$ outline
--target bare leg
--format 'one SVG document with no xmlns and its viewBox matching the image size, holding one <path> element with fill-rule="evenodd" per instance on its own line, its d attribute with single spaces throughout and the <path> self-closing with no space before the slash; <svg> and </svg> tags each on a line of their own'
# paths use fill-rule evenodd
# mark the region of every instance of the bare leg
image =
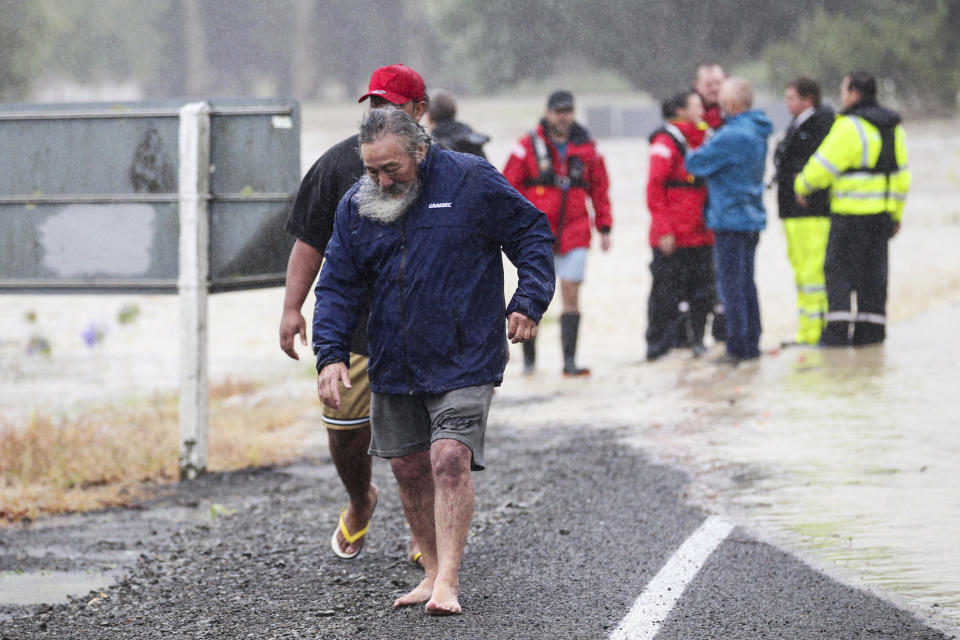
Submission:
<svg viewBox="0 0 960 640">
<path fill-rule="evenodd" d="M 459 593 L 459 570 L 474 509 L 474 486 L 470 467 L 471 451 L 467 446 L 458 441 L 449 438 L 435 441 L 430 452 L 435 488 L 435 517 L 438 570 L 431 597 L 425 606 L 427 613 L 434 615 L 445 615 L 462 613 L 458 599 Z"/>
<path fill-rule="evenodd" d="M 372 460 L 368 453 L 370 438 L 370 427 L 368 425 L 359 429 L 347 430 L 328 429 L 328 443 L 332 459 L 349 498 L 349 505 L 344 519 L 348 530 L 352 533 L 363 529 L 369 522 L 376 504 L 378 493 L 376 486 L 371 483 L 372 467 Z M 349 546 L 341 533 L 337 534 L 341 550 L 348 554 L 355 551 L 364 543 L 362 538 Z"/>
<path fill-rule="evenodd" d="M 579 293 L 580 283 L 575 281 L 565 280 L 561 279 L 561 289 L 562 313 L 575 313 L 579 312 Z"/>
<path fill-rule="evenodd" d="M 415 540 L 419 543 L 425 574 L 423 581 L 409 593 L 397 599 L 394 603 L 395 607 L 426 603 L 431 597 L 437 572 L 436 532 L 434 518 L 434 481 L 431 469 L 430 451 L 424 451 L 401 457 L 391 459 L 391 467 L 398 484 L 398 492 Z"/>
</svg>

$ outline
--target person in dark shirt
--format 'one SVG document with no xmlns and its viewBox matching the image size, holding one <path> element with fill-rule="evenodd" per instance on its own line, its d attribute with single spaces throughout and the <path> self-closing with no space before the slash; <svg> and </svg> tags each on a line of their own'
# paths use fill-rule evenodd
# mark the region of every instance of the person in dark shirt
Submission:
<svg viewBox="0 0 960 640">
<path fill-rule="evenodd" d="M 298 335 L 302 345 L 306 345 L 306 324 L 301 309 L 320 269 L 324 252 L 332 234 L 335 212 L 340 200 L 364 173 L 357 133 L 332 147 L 317 160 L 304 177 L 285 228 L 296 240 L 288 262 L 283 310 L 279 331 L 281 349 L 291 358 L 300 359 L 294 346 Z M 367 371 L 368 355 L 366 321 L 359 322 L 351 341 L 350 376 L 352 387 L 345 395 L 340 409 L 324 408 L 324 421 L 327 427 L 330 455 L 349 497 L 349 505 L 343 512 L 330 541 L 332 550 L 339 558 L 350 559 L 359 554 L 377 501 L 378 490 L 371 482 L 371 459 L 368 453 L 370 438 L 370 395 Z M 370 108 L 395 106 L 418 120 L 426 113 L 428 101 L 423 80 L 416 71 L 399 64 L 378 68 L 371 76 L 367 93 L 360 97 L 359 102 L 369 99 Z M 416 541 L 412 539 L 407 558 L 412 562 L 419 562 L 420 553 Z M 361 317 L 366 318 L 369 310 L 361 310 Z"/>
<path fill-rule="evenodd" d="M 810 195 L 806 207 L 797 202 L 792 183 L 833 126 L 835 115 L 829 107 L 821 105 L 821 93 L 819 85 L 810 78 L 800 77 L 788 84 L 785 90 L 786 105 L 793 118 L 776 150 L 774 158 L 777 178 L 779 216 L 782 220 L 786 237 L 788 258 L 794 271 L 797 291 L 798 325 L 794 342 L 798 344 L 818 345 L 828 306 L 824 272 L 823 268 L 830 225 L 829 190 L 820 190 Z"/>
<path fill-rule="evenodd" d="M 474 132 L 470 126 L 456 120 L 456 103 L 452 95 L 445 91 L 437 91 L 431 98 L 428 110 L 427 117 L 431 135 L 436 139 L 441 146 L 450 150 L 472 154 L 487 159 L 482 146 L 490 140 L 489 136 Z"/>
</svg>

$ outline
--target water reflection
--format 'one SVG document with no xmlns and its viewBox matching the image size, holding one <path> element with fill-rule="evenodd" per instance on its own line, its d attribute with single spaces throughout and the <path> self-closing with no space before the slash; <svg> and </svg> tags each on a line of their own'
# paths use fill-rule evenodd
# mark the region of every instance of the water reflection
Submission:
<svg viewBox="0 0 960 640">
<path fill-rule="evenodd" d="M 960 410 L 954 399 L 957 392 L 956 360 L 960 357 L 959 343 L 931 340 L 930 336 L 949 336 L 960 319 L 960 305 L 950 305 L 895 327 L 886 346 L 857 349 L 789 349 L 766 359 L 753 370 L 736 371 L 707 385 L 682 378 L 690 401 L 711 401 L 713 421 L 703 423 L 700 437 L 686 440 L 698 459 L 708 459 L 719 465 L 743 464 L 760 470 L 748 474 L 749 482 L 736 481 L 734 476 L 720 488 L 718 496 L 728 507 L 764 524 L 792 532 L 804 545 L 838 565 L 851 570 L 866 583 L 885 586 L 923 607 L 935 607 L 955 624 L 960 622 L 960 479 L 956 462 L 960 453 Z"/>
</svg>

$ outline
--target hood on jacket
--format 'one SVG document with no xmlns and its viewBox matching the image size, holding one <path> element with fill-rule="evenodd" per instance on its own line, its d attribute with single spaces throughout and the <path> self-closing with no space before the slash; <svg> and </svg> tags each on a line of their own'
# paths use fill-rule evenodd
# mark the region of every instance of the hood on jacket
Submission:
<svg viewBox="0 0 960 640">
<path fill-rule="evenodd" d="M 734 116 L 728 117 L 725 121 L 725 125 L 745 126 L 751 128 L 758 134 L 767 137 L 773 132 L 773 124 L 762 110 L 756 109 L 752 109 Z"/>
<path fill-rule="evenodd" d="M 875 103 L 869 103 L 865 104 L 861 102 L 842 112 L 842 115 L 858 116 L 863 118 L 878 128 L 893 128 L 901 122 L 901 118 L 899 114 L 889 109 L 882 107 Z"/>
<path fill-rule="evenodd" d="M 584 144 L 590 142 L 592 138 L 588 130 L 578 122 L 574 122 L 571 127 L 567 142 L 574 144 Z M 548 137 L 549 127 L 544 117 L 539 124 L 542 132 Z"/>
<path fill-rule="evenodd" d="M 696 148 L 702 145 L 705 142 L 708 126 L 704 121 L 696 122 L 679 119 L 671 119 L 664 122 L 664 124 L 652 132 L 648 137 L 648 142 L 652 143 L 655 138 L 662 133 L 666 133 L 673 138 L 677 138 L 670 130 L 671 125 L 682 134 L 683 140 L 677 140 L 677 142 L 682 143 L 683 147 Z"/>
</svg>

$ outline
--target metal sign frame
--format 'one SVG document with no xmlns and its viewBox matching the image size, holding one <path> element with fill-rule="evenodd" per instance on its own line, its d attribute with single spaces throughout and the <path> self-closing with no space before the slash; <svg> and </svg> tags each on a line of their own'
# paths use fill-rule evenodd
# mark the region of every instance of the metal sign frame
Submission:
<svg viewBox="0 0 960 640">
<path fill-rule="evenodd" d="M 294 100 L 236 99 L 207 101 L 210 119 L 212 188 L 205 192 L 212 229 L 208 286 L 210 293 L 284 285 L 286 261 L 268 259 L 280 253 L 288 254 L 293 242 L 283 231 L 282 223 L 260 228 L 264 247 L 276 245 L 279 249 L 271 254 L 236 256 L 237 247 L 229 245 L 236 223 L 262 222 L 258 211 L 270 206 L 288 211 L 299 183 L 299 107 Z M 28 219 L 55 205 L 103 208 L 125 205 L 143 205 L 157 209 L 170 235 L 176 232 L 176 208 L 180 200 L 173 166 L 165 185 L 134 193 L 110 192 L 79 187 L 73 179 L 72 189 L 58 190 L 42 184 L 35 190 L 28 183 L 27 193 L 15 191 L 25 180 L 15 180 L 15 185 L 0 185 L 0 215 L 12 209 Z M 26 276 L 0 261 L 0 293 L 80 293 L 84 292 L 166 294 L 177 292 L 175 241 L 164 244 L 164 264 L 163 273 L 129 277 L 30 275 Z M 24 129 L 46 122 L 64 123 L 68 131 L 90 128 L 90 124 L 73 127 L 70 123 L 111 120 L 133 122 L 151 120 L 181 119 L 183 102 L 154 103 L 98 103 L 74 105 L 0 105 L 0 127 L 23 122 Z M 250 116 L 265 119 L 292 131 L 293 144 L 283 147 L 284 158 L 262 166 L 263 173 L 275 172 L 269 179 L 259 180 L 282 188 L 264 191 L 250 186 L 255 180 L 234 177 L 236 173 L 250 174 L 255 161 L 246 159 L 259 151 L 252 141 L 240 140 L 251 126 L 239 124 Z M 60 162 L 40 169 L 52 173 L 69 168 L 60 166 L 69 162 L 82 168 L 77 173 L 91 170 L 85 149 L 69 150 L 67 145 L 51 150 L 16 149 L 11 143 L 3 159 L 15 168 L 28 154 L 52 153 Z M 276 179 L 276 165 L 296 164 L 288 178 Z M 21 146 L 30 145 L 27 135 L 10 137 Z M 236 166 L 219 166 L 244 164 L 244 172 L 235 172 Z M 177 130 L 163 126 L 174 138 Z M 257 261 L 270 263 L 265 269 Z M 48 147 L 59 146 L 46 141 Z M 88 137 L 80 133 L 76 139 Z"/>
<path fill-rule="evenodd" d="M 21 205 L 29 210 L 40 205 L 71 205 L 164 204 L 177 207 L 177 278 L 155 279 L 81 278 L 11 278 L 0 275 L 0 293 L 178 293 L 179 303 L 180 392 L 179 401 L 180 446 L 179 461 L 181 479 L 190 479 L 206 471 L 208 456 L 209 389 L 208 370 L 208 295 L 213 292 L 283 285 L 286 271 L 237 275 L 226 268 L 211 278 L 211 253 L 220 250 L 211 240 L 213 208 L 219 203 L 238 203 L 243 206 L 267 203 L 291 204 L 299 181 L 299 110 L 295 101 L 287 100 L 282 103 L 236 104 L 241 101 L 195 102 L 176 107 L 129 105 L 79 105 L 75 108 L 52 105 L 49 109 L 0 110 L 0 121 L 75 120 L 130 118 L 178 118 L 177 181 L 175 190 L 168 188 L 160 193 L 127 193 L 0 194 L 0 205 Z M 216 170 L 212 162 L 214 144 L 239 144 L 234 140 L 217 140 L 217 116 L 271 116 L 274 128 L 291 129 L 293 148 L 281 141 L 282 150 L 295 159 L 296 171 L 289 176 L 290 192 L 258 192 L 248 188 L 211 192 L 211 183 L 218 178 L 229 184 L 239 178 L 230 175 L 211 177 Z M 293 240 L 269 221 L 274 246 L 284 266 Z M 225 153 L 242 154 L 246 149 L 227 149 Z"/>
</svg>

